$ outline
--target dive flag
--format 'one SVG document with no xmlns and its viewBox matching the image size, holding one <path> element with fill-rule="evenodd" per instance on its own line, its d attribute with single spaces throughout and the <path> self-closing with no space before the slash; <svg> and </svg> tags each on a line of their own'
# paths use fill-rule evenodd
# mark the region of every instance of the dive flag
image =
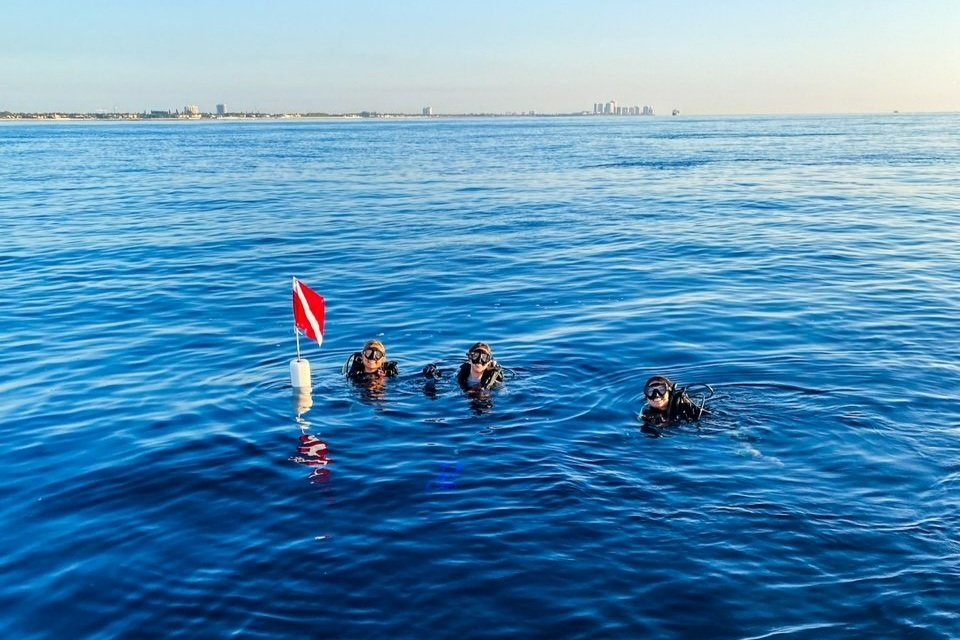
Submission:
<svg viewBox="0 0 960 640">
<path fill-rule="evenodd" d="M 293 306 L 295 327 L 303 332 L 308 337 L 317 341 L 319 347 L 322 343 L 325 323 L 325 301 L 323 297 L 311 289 L 305 284 L 294 278 L 293 283 Z"/>
</svg>

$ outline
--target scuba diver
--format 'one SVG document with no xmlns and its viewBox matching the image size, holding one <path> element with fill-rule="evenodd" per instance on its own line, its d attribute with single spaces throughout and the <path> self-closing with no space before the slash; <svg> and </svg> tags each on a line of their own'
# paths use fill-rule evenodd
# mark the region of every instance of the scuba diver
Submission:
<svg viewBox="0 0 960 640">
<path fill-rule="evenodd" d="M 386 361 L 386 348 L 381 341 L 374 339 L 368 341 L 361 351 L 351 354 L 343 366 L 342 371 L 347 378 L 355 382 L 368 383 L 388 377 L 394 377 L 398 375 L 398 367 L 396 361 Z"/>
<path fill-rule="evenodd" d="M 499 363 L 493 359 L 492 349 L 489 344 L 482 342 L 477 342 L 467 351 L 468 362 L 462 364 L 457 375 L 458 384 L 464 389 L 477 388 L 487 390 L 503 382 L 504 378 L 503 370 Z"/>
<path fill-rule="evenodd" d="M 500 364 L 493 358 L 492 349 L 489 344 L 482 342 L 477 342 L 466 353 L 467 361 L 460 366 L 457 375 L 457 382 L 464 391 L 477 390 L 488 390 L 504 381 L 504 371 Z M 430 363 L 423 370 L 423 375 L 430 381 L 434 381 L 442 377 L 442 372 L 435 363 Z"/>
<path fill-rule="evenodd" d="M 696 421 L 705 413 L 705 401 L 713 395 L 713 389 L 707 384 L 690 385 L 686 387 L 678 387 L 668 377 L 656 375 L 648 379 L 644 387 L 644 393 L 647 403 L 641 414 L 645 431 L 660 435 L 660 427 L 670 426 L 682 421 Z M 688 393 L 692 387 L 704 387 L 706 392 L 698 398 L 699 404 Z"/>
<path fill-rule="evenodd" d="M 457 382 L 469 400 L 471 409 L 477 416 L 490 412 L 493 407 L 493 395 L 490 390 L 504 381 L 504 370 L 494 358 L 489 343 L 477 342 L 466 352 L 467 362 L 461 363 L 456 376 Z M 423 375 L 427 380 L 424 386 L 425 393 L 430 397 L 436 397 L 436 381 L 443 376 L 437 364 L 427 364 L 423 371 Z"/>
</svg>

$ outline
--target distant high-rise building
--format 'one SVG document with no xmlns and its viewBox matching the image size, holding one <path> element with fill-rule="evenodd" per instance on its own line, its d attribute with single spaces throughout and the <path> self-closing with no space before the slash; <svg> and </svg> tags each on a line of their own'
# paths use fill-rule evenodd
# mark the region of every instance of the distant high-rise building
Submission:
<svg viewBox="0 0 960 640">
<path fill-rule="evenodd" d="M 431 106 L 426 106 L 422 108 L 422 115 L 425 116 L 432 116 L 433 114 L 433 110 Z"/>
<path fill-rule="evenodd" d="M 601 102 L 593 103 L 593 114 L 600 115 L 641 116 L 639 115 L 650 116 L 654 115 L 653 107 L 647 105 L 642 107 L 638 106 L 618 106 L 616 99 L 605 103 Z M 589 113 L 585 111 L 582 113 Z"/>
<path fill-rule="evenodd" d="M 217 115 L 225 115 L 227 112 L 227 108 L 225 104 L 221 103 L 216 105 L 216 111 Z"/>
<path fill-rule="evenodd" d="M 183 114 L 193 116 L 198 116 L 201 114 L 199 106 L 193 105 L 188 105 L 183 108 Z"/>
</svg>

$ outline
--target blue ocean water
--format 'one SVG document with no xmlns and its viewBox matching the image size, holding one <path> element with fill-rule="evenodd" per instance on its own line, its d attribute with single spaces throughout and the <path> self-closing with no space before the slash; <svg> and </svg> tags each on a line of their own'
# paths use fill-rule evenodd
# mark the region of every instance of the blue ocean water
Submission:
<svg viewBox="0 0 960 640">
<path fill-rule="evenodd" d="M 367 638 L 960 638 L 960 231 L 960 114 L 878 116 L 691 118 L 560 118 L 0 125 L 0 467 L 0 637 Z M 717 387 L 709 416 L 652 438 L 640 430 L 643 380 L 656 373 Z M 292 393 L 287 366 L 295 351 L 289 287 L 295 274 L 327 298 L 327 333 L 322 347 L 303 341 L 315 385 L 310 399 Z M 489 341 L 509 376 L 488 399 L 465 396 L 448 375 L 431 394 L 415 374 L 433 360 L 452 370 L 475 340 Z M 384 341 L 403 374 L 375 393 L 344 382 L 340 364 L 372 336 Z"/>
</svg>

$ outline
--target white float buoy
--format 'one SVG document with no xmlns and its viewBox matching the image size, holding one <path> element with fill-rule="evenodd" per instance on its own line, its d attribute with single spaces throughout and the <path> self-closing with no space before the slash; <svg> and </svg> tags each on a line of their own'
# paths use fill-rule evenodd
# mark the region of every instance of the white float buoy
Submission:
<svg viewBox="0 0 960 640">
<path fill-rule="evenodd" d="M 311 374 L 309 362 L 305 359 L 300 358 L 291 360 L 290 367 L 291 384 L 293 388 L 300 389 L 308 391 L 312 389 Z"/>
</svg>

